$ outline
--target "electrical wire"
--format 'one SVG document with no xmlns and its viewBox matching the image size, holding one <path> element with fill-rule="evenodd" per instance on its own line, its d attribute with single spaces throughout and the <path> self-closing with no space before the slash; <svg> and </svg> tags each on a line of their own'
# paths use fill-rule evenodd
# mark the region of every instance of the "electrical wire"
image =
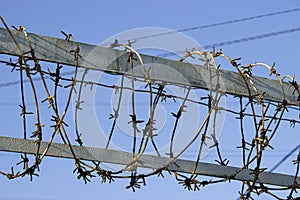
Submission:
<svg viewBox="0 0 300 200">
<path fill-rule="evenodd" d="M 118 42 L 126 42 L 129 40 L 140 40 L 158 37 L 160 36 L 174 34 L 180 32 L 180 33 L 198 30 L 203 29 L 211 28 L 221 26 L 237 23 L 242 22 L 249 21 L 257 19 L 265 18 L 273 16 L 286 14 L 300 11 L 300 8 L 295 8 L 291 9 L 285 10 L 280 11 L 263 14 L 247 17 L 240 18 L 236 19 L 219 22 L 215 23 L 198 26 L 190 27 L 176 30 L 168 31 L 160 33 L 142 36 L 129 39 L 125 40 L 121 40 Z M 102 45 L 111 45 L 107 43 Z"/>
<path fill-rule="evenodd" d="M 237 44 L 251 41 L 264 39 L 281 35 L 283 35 L 300 31 L 300 27 L 296 27 L 296 28 L 282 30 L 274 32 L 265 33 L 257 35 L 247 37 L 231 40 L 224 41 L 216 43 L 214 43 L 202 46 L 201 48 L 205 49 L 215 48 L 218 47 L 222 47 Z M 181 51 L 170 52 L 159 54 L 155 56 L 162 57 L 166 57 L 177 54 L 178 53 L 182 53 L 186 52 L 183 50 L 179 50 Z M 196 48 L 200 48 L 201 47 L 194 47 Z"/>
<path fill-rule="evenodd" d="M 284 161 L 296 151 L 300 148 L 300 144 L 299 144 L 294 148 L 280 160 L 276 165 L 271 168 L 269 172 L 273 172 L 275 170 L 282 164 L 283 164 Z"/>
</svg>

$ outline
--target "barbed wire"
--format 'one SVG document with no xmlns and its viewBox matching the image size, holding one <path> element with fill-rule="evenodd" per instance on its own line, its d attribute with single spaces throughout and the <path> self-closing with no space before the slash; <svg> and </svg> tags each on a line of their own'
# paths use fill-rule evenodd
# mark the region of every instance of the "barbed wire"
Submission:
<svg viewBox="0 0 300 200">
<path fill-rule="evenodd" d="M 199 88 L 183 86 L 186 90 L 183 96 L 174 95 L 168 91 L 169 84 L 152 80 L 150 74 L 151 68 L 147 67 L 139 53 L 129 44 L 122 44 L 116 43 L 111 47 L 123 47 L 128 53 L 128 63 L 131 75 L 118 75 L 121 79 L 120 85 L 110 84 L 103 82 L 98 83 L 88 80 L 87 75 L 92 70 L 83 69 L 83 74 L 79 68 L 80 52 L 80 46 L 71 34 L 64 34 L 69 42 L 73 41 L 76 47 L 68 51 L 73 54 L 75 63 L 72 73 L 61 71 L 68 67 L 57 63 L 53 73 L 48 69 L 36 58 L 34 49 L 31 45 L 25 26 L 20 26 L 16 29 L 24 34 L 30 52 L 22 52 L 21 48 L 8 27 L 1 18 L 4 25 L 19 50 L 19 56 L 17 62 L 13 64 L 12 59 L 0 62 L 11 68 L 11 73 L 19 73 L 19 80 L 6 85 L 2 83 L 1 88 L 17 83 L 20 87 L 21 107 L 21 118 L 23 126 L 23 139 L 33 138 L 37 147 L 32 163 L 28 154 L 21 154 L 21 161 L 11 168 L 10 172 L 0 171 L 0 173 L 10 179 L 28 176 L 32 180 L 34 176 L 38 176 L 39 168 L 55 138 L 60 135 L 61 141 L 69 147 L 73 157 L 75 168 L 73 172 L 80 179 L 87 183 L 98 176 L 103 183 L 112 183 L 118 179 L 128 179 L 129 183 L 125 188 L 134 191 L 146 185 L 147 178 L 153 176 L 164 177 L 164 170 L 174 177 L 184 189 L 195 191 L 208 185 L 229 182 L 245 169 L 253 170 L 253 181 L 242 181 L 241 191 L 239 191 L 240 199 L 253 199 L 254 195 L 265 194 L 277 199 L 283 199 L 277 195 L 276 191 L 287 190 L 287 196 L 283 198 L 292 199 L 300 184 L 296 181 L 299 172 L 300 152 L 295 160 L 291 164 L 295 165 L 294 183 L 287 187 L 271 187 L 260 181 L 260 174 L 266 171 L 262 163 L 266 151 L 274 148 L 271 143 L 281 124 L 287 122 L 294 128 L 300 121 L 290 116 L 286 117 L 287 113 L 299 112 L 299 108 L 288 105 L 282 80 L 289 79 L 290 86 L 295 88 L 294 93 L 300 95 L 298 85 L 294 77 L 280 75 L 274 67 L 263 63 L 256 63 L 244 65 L 239 64 L 240 58 L 230 58 L 221 51 L 204 51 L 198 50 L 186 51 L 179 61 L 184 63 L 187 58 L 202 59 L 209 74 L 208 89 L 205 96 L 197 97 L 201 100 L 195 100 L 190 97 L 191 93 Z M 109 150 L 118 133 L 116 126 L 122 114 L 121 109 L 125 91 L 130 91 L 131 95 L 130 114 L 128 120 L 131 125 L 132 145 L 128 145 L 128 152 L 132 152 L 132 162 L 113 171 L 100 162 L 80 160 L 71 145 L 75 142 L 81 146 L 85 144 L 80 131 L 78 113 L 83 109 L 82 105 L 87 103 L 82 97 L 83 90 L 87 86 L 114 90 L 117 102 L 112 114 L 107 116 L 108 120 L 113 120 L 110 129 L 104 148 Z M 242 167 L 226 178 L 208 179 L 196 174 L 197 168 L 204 154 L 204 148 L 208 148 L 216 151 L 215 162 L 223 166 L 228 166 L 230 158 L 225 158 L 222 152 L 222 144 L 218 138 L 216 128 L 219 122 L 218 116 L 222 111 L 235 116 L 239 125 L 240 143 L 233 147 L 241 150 Z M 221 107 L 221 98 L 229 98 L 221 86 L 221 79 L 219 71 L 218 59 L 224 59 L 230 64 L 240 77 L 247 91 L 247 96 L 237 96 L 233 98 L 239 106 L 237 110 Z M 192 131 L 193 135 L 187 143 L 177 152 L 173 149 L 175 145 L 174 137 L 180 131 L 178 127 L 188 111 L 188 103 L 195 104 L 202 107 L 207 111 L 200 123 L 196 119 L 197 129 Z M 258 91 L 252 79 L 252 72 L 259 67 L 264 67 L 268 69 L 269 75 L 273 76 L 279 81 L 282 94 L 282 102 L 274 103 L 264 99 L 265 94 Z M 169 137 L 170 147 L 167 152 L 160 149 L 158 144 L 162 138 L 158 136 L 155 121 L 160 120 L 157 114 L 157 106 L 167 102 L 172 103 L 178 110 L 169 114 L 175 120 L 171 130 L 165 132 L 164 137 Z M 168 168 L 172 164 L 179 166 L 175 161 L 187 152 L 192 146 L 196 146 L 198 151 L 195 155 L 195 164 L 189 175 Z M 146 154 L 151 147 L 158 157 L 168 156 L 169 160 L 160 167 L 147 172 L 140 170 L 141 156 Z M 142 115 L 136 107 L 139 94 L 147 97 L 149 105 L 144 106 L 148 109 L 147 120 L 139 119 Z M 27 91 L 23 87 L 28 81 L 34 101 L 35 111 L 28 111 Z M 70 111 L 70 105 L 75 92 L 74 121 L 65 121 L 67 115 Z M 136 78 L 134 69 L 135 66 L 141 66 L 145 78 Z M 42 121 L 52 122 L 52 133 L 48 134 L 42 130 L 45 126 Z M 49 138 L 48 145 L 43 152 L 40 147 L 46 133 Z M 46 119 L 41 109 L 46 106 L 51 117 Z M 247 120 L 247 127 L 251 126 L 245 134 L 245 118 L 251 119 L 252 126 Z M 145 88 L 141 90 L 137 88 L 136 82 L 141 82 Z M 67 91 L 68 96 L 58 96 L 59 91 Z M 29 116 L 35 116 L 35 124 L 30 124 Z M 74 125 L 74 131 L 66 131 L 70 124 Z M 41 81 L 42 90 L 37 90 L 38 81 Z M 132 82 L 130 87 L 124 85 L 125 80 Z M 29 126 L 35 127 L 33 133 L 29 133 Z M 26 59 L 24 54 L 31 54 L 31 60 Z M 144 128 L 140 130 L 139 126 L 144 124 Z M 21 163 L 24 167 L 18 167 Z M 73 142 L 70 138 L 75 138 Z"/>
</svg>

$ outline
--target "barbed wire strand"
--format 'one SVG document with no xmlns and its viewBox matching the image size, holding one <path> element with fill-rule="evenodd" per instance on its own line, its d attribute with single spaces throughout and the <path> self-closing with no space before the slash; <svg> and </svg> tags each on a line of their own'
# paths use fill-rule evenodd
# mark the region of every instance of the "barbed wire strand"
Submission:
<svg viewBox="0 0 300 200">
<path fill-rule="evenodd" d="M 74 55 L 75 69 L 71 72 L 61 72 L 62 66 L 57 62 L 56 71 L 44 70 L 43 66 L 35 56 L 35 52 L 24 26 L 19 26 L 18 31 L 23 32 L 29 48 L 31 57 L 34 65 L 31 69 L 29 60 L 25 59 L 19 45 L 2 18 L 0 18 L 19 50 L 20 55 L 17 62 L 7 61 L 0 62 L 12 67 L 12 72 L 19 71 L 19 81 L 3 84 L 0 87 L 4 87 L 20 84 L 21 108 L 22 108 L 23 138 L 27 139 L 28 116 L 26 96 L 24 84 L 29 82 L 34 99 L 36 124 L 32 125 L 37 129 L 30 135 L 37 138 L 35 143 L 37 144 L 34 163 L 29 167 L 29 160 L 26 154 L 21 154 L 22 161 L 16 165 L 23 163 L 23 171 L 15 172 L 14 167 L 7 173 L 0 170 L 0 174 L 12 179 L 29 175 L 31 181 L 33 176 L 38 176 L 37 171 L 41 162 L 46 155 L 57 133 L 61 133 L 62 142 L 67 144 L 72 154 L 75 165 L 73 172 L 77 174 L 77 179 L 82 179 L 86 184 L 91 178 L 100 177 L 102 183 L 112 183 L 116 179 L 128 179 L 129 183 L 126 187 L 134 192 L 146 184 L 146 178 L 153 176 L 164 177 L 163 171 L 169 172 L 184 189 L 196 191 L 208 185 L 229 182 L 245 169 L 250 169 L 253 174 L 251 181 L 242 181 L 242 187 L 239 193 L 241 199 L 252 199 L 254 195 L 266 194 L 276 199 L 282 199 L 275 191 L 288 191 L 287 198 L 291 199 L 300 185 L 296 182 L 299 173 L 300 151 L 297 158 L 293 163 L 296 167 L 293 185 L 285 187 L 267 187 L 260 179 L 260 175 L 267 169 L 262 165 L 266 149 L 272 150 L 271 142 L 278 131 L 279 126 L 284 122 L 288 122 L 292 128 L 300 121 L 290 117 L 284 117 L 290 111 L 298 112 L 299 108 L 287 105 L 286 94 L 283 85 L 283 80 L 289 78 L 291 87 L 295 88 L 293 94 L 300 96 L 298 85 L 292 76 L 281 77 L 274 67 L 263 63 L 255 63 L 242 66 L 239 62 L 240 58 L 232 59 L 221 51 L 203 51 L 199 49 L 190 51 L 186 49 L 184 54 L 179 61 L 183 62 L 188 57 L 195 59 L 194 54 L 200 57 L 209 71 L 209 87 L 207 91 L 207 96 L 201 96 L 199 100 L 189 99 L 189 93 L 199 88 L 188 86 L 175 85 L 187 89 L 184 96 L 169 94 L 166 89 L 173 83 L 158 82 L 151 79 L 150 75 L 151 68 L 146 69 L 141 56 L 130 44 L 113 43 L 112 47 L 124 47 L 128 52 L 128 61 L 131 71 L 131 76 L 117 74 L 121 79 L 120 86 L 93 82 L 87 79 L 87 69 L 83 69 L 83 75 L 79 77 L 80 46 L 71 34 L 62 33 L 66 36 L 66 40 L 74 42 L 76 48 L 68 50 Z M 82 100 L 82 93 L 86 86 L 109 88 L 119 94 L 117 107 L 113 109 L 114 113 L 109 115 L 109 119 L 114 119 L 106 142 L 105 149 L 110 149 L 110 144 L 114 139 L 113 134 L 117 134 L 116 127 L 117 120 L 120 113 L 123 90 L 129 90 L 131 94 L 131 119 L 133 135 L 131 148 L 127 147 L 132 151 L 132 160 L 127 166 L 114 170 L 104 169 L 101 162 L 91 161 L 84 161 L 78 158 L 73 150 L 70 134 L 67 130 L 68 125 L 64 120 L 69 110 L 72 97 L 76 93 L 74 118 L 75 140 L 79 145 L 83 145 L 79 123 L 78 111 L 83 109 L 80 105 L 89 103 Z M 236 172 L 225 178 L 219 178 L 207 180 L 197 175 L 197 171 L 204 149 L 209 141 L 212 145 L 207 148 L 215 149 L 217 153 L 216 163 L 226 166 L 230 161 L 222 156 L 221 144 L 216 135 L 216 127 L 219 123 L 217 116 L 222 111 L 230 113 L 239 121 L 239 133 L 242 141 L 237 148 L 241 149 L 241 161 L 242 165 Z M 244 96 L 237 96 L 239 106 L 238 110 L 220 107 L 219 104 L 222 98 L 227 98 L 220 84 L 219 66 L 216 59 L 225 58 L 232 66 L 243 82 L 248 94 Z M 183 112 L 188 111 L 187 102 L 206 107 L 206 113 L 188 142 L 176 152 L 173 150 L 175 133 L 177 129 L 179 118 L 184 117 Z M 155 133 L 154 121 L 160 119 L 154 119 L 155 112 L 158 104 L 176 102 L 177 99 L 181 101 L 178 112 L 170 115 L 176 118 L 173 128 L 169 133 L 169 141 L 170 147 L 169 152 L 163 152 L 157 145 L 161 138 Z M 259 92 L 252 78 L 252 70 L 259 66 L 267 67 L 271 76 L 276 76 L 282 93 L 282 102 L 274 103 L 264 99 L 264 93 Z M 150 172 L 141 172 L 139 166 L 144 164 L 140 161 L 141 156 L 146 154 L 150 141 L 158 157 L 167 153 L 170 160 Z M 53 114 L 50 120 L 54 122 L 53 129 L 46 149 L 40 153 L 40 145 L 42 141 L 42 129 L 40 108 L 45 101 L 49 103 L 48 107 Z M 196 145 L 198 149 L 194 167 L 188 176 L 175 170 L 170 170 L 169 166 L 173 164 L 180 167 L 176 162 L 178 158 L 188 152 L 192 145 Z M 137 119 L 138 111 L 135 107 L 138 99 L 136 91 L 149 96 L 149 116 L 147 121 Z M 223 42 L 222 44 L 230 44 L 242 42 L 295 32 L 300 30 L 296 28 L 236 40 Z M 63 112 L 59 114 L 58 109 L 61 101 L 58 97 L 58 91 L 69 89 L 65 104 L 62 104 Z M 39 102 L 37 96 L 39 91 L 35 88 L 36 82 L 41 80 L 47 98 Z M 249 118 L 252 122 L 253 131 L 251 137 L 245 135 L 245 117 Z M 139 78 L 135 76 L 133 68 L 137 62 L 142 66 L 144 78 Z M 139 145 L 137 137 L 140 132 L 136 124 L 145 123 Z M 147 89 L 138 89 L 134 83 L 138 81 L 143 83 Z M 123 86 L 124 79 L 131 80 L 131 87 Z M 51 84 L 55 86 L 52 96 L 49 89 Z M 276 169 L 286 158 L 285 156 L 272 170 Z M 208 126 L 212 126 L 212 133 L 208 131 Z M 79 89 L 76 91 L 75 84 L 79 84 Z M 292 152 L 300 148 L 298 145 Z M 25 69 L 26 77 L 22 74 Z M 71 78 L 65 77 L 72 74 Z M 155 142 L 153 136 L 157 136 Z M 68 84 L 63 87 L 64 82 Z"/>
</svg>

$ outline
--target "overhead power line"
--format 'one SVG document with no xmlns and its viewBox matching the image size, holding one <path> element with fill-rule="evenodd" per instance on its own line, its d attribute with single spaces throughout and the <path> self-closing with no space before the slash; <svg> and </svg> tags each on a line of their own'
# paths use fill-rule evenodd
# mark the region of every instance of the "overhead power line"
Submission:
<svg viewBox="0 0 300 200">
<path fill-rule="evenodd" d="M 299 144 L 294 148 L 287 154 L 273 167 L 268 171 L 271 172 L 272 172 L 276 169 L 283 163 L 285 163 L 283 162 L 289 158 L 289 156 L 290 156 L 298 150 L 299 150 L 300 146 L 300 144 Z"/>
<path fill-rule="evenodd" d="M 215 47 L 220 47 L 232 45 L 240 43 L 242 43 L 257 40 L 268 38 L 291 33 L 300 31 L 300 27 L 296 27 L 298 28 L 287 29 L 274 32 L 266 33 L 252 36 L 236 39 L 224 41 L 216 43 L 214 43 L 202 46 L 201 48 L 208 49 Z M 181 51 L 170 52 L 159 54 L 156 56 L 163 57 L 169 57 L 167 56 L 173 55 L 177 53 L 184 53 L 184 50 L 179 50 Z M 194 48 L 198 48 L 200 47 L 196 47 Z"/>
<path fill-rule="evenodd" d="M 261 39 L 272 37 L 276 36 L 281 35 L 287 34 L 295 32 L 300 31 L 300 27 L 296 27 L 298 28 L 287 29 L 279 31 L 262 34 L 257 35 L 248 37 L 240 38 L 241 39 L 230 40 L 222 42 L 210 44 L 209 45 L 205 45 L 204 48 L 210 48 L 215 47 L 226 46 L 239 43 L 251 41 Z"/>
<path fill-rule="evenodd" d="M 230 20 L 220 22 L 209 24 L 199 26 L 195 26 L 181 29 L 176 30 L 168 31 L 161 33 L 154 34 L 142 36 L 130 39 L 128 40 L 139 40 L 152 38 L 161 36 L 166 35 L 172 34 L 180 32 L 185 32 L 203 29 L 226 25 L 231 24 L 248 21 L 258 19 L 265 18 L 273 16 L 281 15 L 291 13 L 300 11 L 300 8 L 293 8 L 295 9 L 291 9 L 274 12 L 258 15 Z M 126 42 L 128 39 L 126 40 L 122 40 L 119 42 Z M 108 44 L 103 44 L 106 45 L 110 45 Z"/>
</svg>

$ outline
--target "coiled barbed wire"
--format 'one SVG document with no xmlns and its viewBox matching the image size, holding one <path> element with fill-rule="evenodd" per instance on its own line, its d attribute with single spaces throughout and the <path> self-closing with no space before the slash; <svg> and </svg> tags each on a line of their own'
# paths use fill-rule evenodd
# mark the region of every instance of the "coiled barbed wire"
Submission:
<svg viewBox="0 0 300 200">
<path fill-rule="evenodd" d="M 82 179 L 85 183 L 90 182 L 92 178 L 100 177 L 102 183 L 111 183 L 118 179 L 128 179 L 129 183 L 125 188 L 134 191 L 146 185 L 147 178 L 153 176 L 164 177 L 163 171 L 169 172 L 185 189 L 196 191 L 205 186 L 230 181 L 244 169 L 253 169 L 253 181 L 243 181 L 239 199 L 251 199 L 255 195 L 266 194 L 281 200 L 273 191 L 282 190 L 288 190 L 287 198 L 291 200 L 299 185 L 296 181 L 299 172 L 300 152 L 293 162 L 296 168 L 294 183 L 288 187 L 269 187 L 259 180 L 259 175 L 266 170 L 262 165 L 265 149 L 273 149 L 271 142 L 277 132 L 279 126 L 284 122 L 290 123 L 294 126 L 300 123 L 300 120 L 283 116 L 295 107 L 288 106 L 283 85 L 284 79 L 290 79 L 290 85 L 295 88 L 294 92 L 300 96 L 298 85 L 293 76 L 281 76 L 274 67 L 263 63 L 256 63 L 244 65 L 238 63 L 240 58 L 232 59 L 221 51 L 203 51 L 199 49 L 186 52 L 179 61 L 183 62 L 189 58 L 202 60 L 209 73 L 209 89 L 206 97 L 200 97 L 198 101 L 189 98 L 190 92 L 199 89 L 191 86 L 186 87 L 185 96 L 176 96 L 167 92 L 168 84 L 151 80 L 151 68 L 146 68 L 143 60 L 138 51 L 133 48 L 130 42 L 126 44 L 114 43 L 111 47 L 123 47 L 128 53 L 128 59 L 131 75 L 118 75 L 122 78 L 120 86 L 111 84 L 91 82 L 84 77 L 90 70 L 85 69 L 82 76 L 78 77 L 80 54 L 80 46 L 71 34 L 65 34 L 66 40 L 75 44 L 74 49 L 70 49 L 70 54 L 74 55 L 75 66 L 71 73 L 62 73 L 61 70 L 68 67 L 57 64 L 56 71 L 52 72 L 44 67 L 35 56 L 35 51 L 30 42 L 25 26 L 19 26 L 17 30 L 24 33 L 30 52 L 23 52 L 9 29 L 1 17 L 3 23 L 19 50 L 20 55 L 15 63 L 11 60 L 2 62 L 12 69 L 12 73 L 19 72 L 19 81 L 14 83 L 20 84 L 21 110 L 21 118 L 23 125 L 23 139 L 30 137 L 35 139 L 36 151 L 32 165 L 27 154 L 21 154 L 21 160 L 17 165 L 24 163 L 23 168 L 16 172 L 15 167 L 11 167 L 11 172 L 0 171 L 0 173 L 10 179 L 27 176 L 32 180 L 33 176 L 38 176 L 39 166 L 42 162 L 55 138 L 59 134 L 62 142 L 67 144 L 72 152 L 75 168 L 73 172 L 77 174 L 77 179 Z M 109 149 L 113 136 L 117 132 L 115 128 L 120 112 L 123 90 L 131 90 L 131 113 L 128 119 L 132 125 L 133 136 L 132 141 L 132 162 L 114 171 L 108 169 L 100 162 L 90 162 L 79 159 L 73 149 L 70 138 L 74 138 L 80 146 L 84 145 L 78 125 L 78 112 L 82 109 L 81 104 L 86 103 L 81 98 L 82 89 L 88 85 L 100 88 L 109 88 L 117 91 L 118 99 L 117 107 L 113 109 L 114 113 L 107 117 L 113 120 L 105 148 Z M 241 149 L 242 165 L 239 170 L 228 177 L 208 180 L 197 175 L 196 171 L 207 142 L 212 141 L 213 145 L 208 147 L 217 151 L 216 163 L 226 166 L 230 160 L 222 156 L 221 144 L 216 135 L 217 114 L 222 111 L 235 115 L 240 125 L 241 144 L 237 148 Z M 248 92 L 246 97 L 238 96 L 238 110 L 219 107 L 220 99 L 226 95 L 220 85 L 219 65 L 217 59 L 225 59 L 240 76 Z M 186 102 L 190 102 L 207 108 L 207 112 L 190 141 L 177 153 L 173 152 L 174 140 L 178 124 L 188 110 Z M 169 116 L 175 118 L 173 129 L 169 131 L 170 141 L 170 147 L 169 152 L 161 152 L 157 145 L 158 138 L 154 139 L 156 129 L 154 127 L 156 107 L 165 101 L 173 102 L 177 100 L 181 101 L 177 112 L 172 112 Z M 264 93 L 260 93 L 252 80 L 253 69 L 260 66 L 267 68 L 271 76 L 275 77 L 281 85 L 282 102 L 276 104 L 264 99 Z M 170 159 L 160 167 L 146 173 L 139 170 L 140 158 L 144 154 L 151 143 L 158 157 L 168 154 Z M 193 170 L 188 175 L 168 168 L 172 164 L 176 165 L 176 160 L 190 149 L 191 145 L 197 145 L 198 149 Z M 149 113 L 143 131 L 139 130 L 137 125 L 145 122 L 145 120 L 139 119 L 135 103 L 136 93 L 149 95 Z M 41 153 L 40 146 L 44 136 L 42 120 L 44 122 L 54 121 L 53 130 L 45 150 Z M 31 112 L 27 110 L 26 92 L 24 88 L 25 81 L 29 83 L 34 100 L 35 112 Z M 244 122 L 245 117 L 253 119 L 254 131 L 249 141 L 249 136 L 245 137 Z M 66 116 L 70 111 L 71 100 L 75 92 L 77 92 L 74 111 L 74 122 L 64 122 Z M 48 102 L 48 110 L 52 117 L 48 120 L 43 117 L 40 110 L 44 102 Z M 133 69 L 135 65 L 141 65 L 145 78 L 136 78 Z M 58 91 L 69 90 L 66 99 L 58 98 Z M 42 94 L 36 89 L 37 81 L 41 81 L 44 89 Z M 28 115 L 35 115 L 36 120 L 34 124 L 28 124 Z M 142 82 L 147 89 L 138 89 L 134 83 L 138 81 Z M 30 125 L 37 128 L 30 136 L 27 129 Z M 73 131 L 67 131 L 68 124 L 74 124 L 75 136 Z M 131 81 L 131 88 L 123 85 L 126 79 Z M 65 99 L 65 103 L 61 113 L 59 111 L 59 105 Z M 29 53 L 32 59 L 26 59 L 24 54 Z M 138 133 L 142 135 L 139 145 L 137 138 Z M 79 90 L 75 91 L 75 84 L 79 84 Z M 210 135 L 208 129 L 209 125 L 213 127 Z M 42 100 L 37 97 L 46 96 Z M 49 90 L 53 85 L 54 91 Z M 300 109 L 294 109 L 296 113 Z"/>
</svg>

